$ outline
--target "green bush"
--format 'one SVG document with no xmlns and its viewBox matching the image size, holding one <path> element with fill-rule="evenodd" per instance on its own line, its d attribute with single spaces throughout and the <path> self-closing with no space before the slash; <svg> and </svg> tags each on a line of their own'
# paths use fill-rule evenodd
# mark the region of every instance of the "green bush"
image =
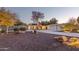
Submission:
<svg viewBox="0 0 79 59">
<path fill-rule="evenodd" d="M 25 31 L 26 29 L 27 28 L 24 27 L 20 28 L 20 31 Z"/>
<path fill-rule="evenodd" d="M 20 31 L 19 30 L 18 28 L 14 28 L 15 33 L 16 31 Z"/>
<path fill-rule="evenodd" d="M 5 30 L 1 30 L 0 33 L 5 33 L 6 31 Z"/>
</svg>

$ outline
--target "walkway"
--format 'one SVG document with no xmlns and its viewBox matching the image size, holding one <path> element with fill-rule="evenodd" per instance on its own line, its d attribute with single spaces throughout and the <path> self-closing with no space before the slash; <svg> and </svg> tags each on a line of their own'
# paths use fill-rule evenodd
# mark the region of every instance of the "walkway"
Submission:
<svg viewBox="0 0 79 59">
<path fill-rule="evenodd" d="M 48 30 L 38 30 L 38 32 L 49 33 L 51 34 L 62 35 L 68 36 L 79 37 L 79 33 L 71 33 L 59 32 L 55 32 Z"/>
</svg>

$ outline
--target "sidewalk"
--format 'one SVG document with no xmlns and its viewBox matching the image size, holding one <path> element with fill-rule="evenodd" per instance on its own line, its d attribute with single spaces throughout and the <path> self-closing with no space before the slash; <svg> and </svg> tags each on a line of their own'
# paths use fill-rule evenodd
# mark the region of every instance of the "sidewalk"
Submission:
<svg viewBox="0 0 79 59">
<path fill-rule="evenodd" d="M 51 34 L 62 35 L 68 36 L 79 37 L 79 33 L 71 33 L 59 32 L 55 32 L 47 30 L 38 30 L 38 32 L 49 33 Z"/>
</svg>

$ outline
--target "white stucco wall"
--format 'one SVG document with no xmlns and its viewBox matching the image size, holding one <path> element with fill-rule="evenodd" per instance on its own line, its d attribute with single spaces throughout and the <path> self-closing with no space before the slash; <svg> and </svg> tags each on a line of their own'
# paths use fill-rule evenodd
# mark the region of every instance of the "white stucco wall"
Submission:
<svg viewBox="0 0 79 59">
<path fill-rule="evenodd" d="M 61 27 L 59 25 L 53 24 L 52 25 L 48 25 L 48 30 L 53 31 L 61 31 Z"/>
</svg>

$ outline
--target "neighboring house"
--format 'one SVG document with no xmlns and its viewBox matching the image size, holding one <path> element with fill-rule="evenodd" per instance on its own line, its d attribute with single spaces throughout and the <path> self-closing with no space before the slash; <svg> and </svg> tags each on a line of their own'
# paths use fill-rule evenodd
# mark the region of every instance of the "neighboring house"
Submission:
<svg viewBox="0 0 79 59">
<path fill-rule="evenodd" d="M 61 31 L 62 30 L 61 25 L 62 24 L 57 24 L 45 25 L 41 25 L 33 24 L 29 24 L 27 25 L 21 25 L 17 26 L 9 27 L 9 31 L 11 32 L 15 30 L 12 29 L 17 28 L 25 27 L 26 29 L 27 30 L 44 30 L 57 31 Z M 0 27 L 0 31 L 1 29 L 6 30 L 6 27 Z"/>
<path fill-rule="evenodd" d="M 33 24 L 29 24 L 28 26 L 28 30 L 47 30 L 47 26 L 45 25 L 41 25 Z"/>
<path fill-rule="evenodd" d="M 48 25 L 48 30 L 53 31 L 61 31 L 62 29 L 60 24 L 50 24 L 52 25 Z"/>
<path fill-rule="evenodd" d="M 17 25 L 19 26 L 15 26 L 9 27 L 9 32 L 14 32 L 14 28 L 18 28 L 18 29 L 22 28 L 26 28 L 27 31 L 28 27 L 25 25 Z"/>
</svg>

